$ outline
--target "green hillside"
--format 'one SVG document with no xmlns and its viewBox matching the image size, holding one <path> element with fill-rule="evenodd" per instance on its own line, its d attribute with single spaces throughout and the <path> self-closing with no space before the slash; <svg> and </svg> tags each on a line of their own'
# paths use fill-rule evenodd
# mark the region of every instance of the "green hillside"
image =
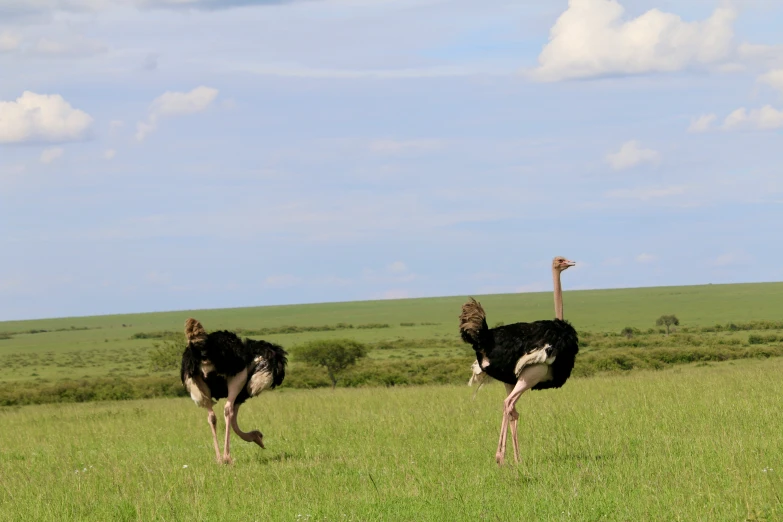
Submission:
<svg viewBox="0 0 783 522">
<path fill-rule="evenodd" d="M 107 376 L 149 376 L 148 351 L 166 335 L 180 336 L 185 318 L 196 317 L 209 329 L 244 330 L 244 334 L 278 343 L 289 349 L 312 339 L 347 337 L 371 344 L 370 361 L 440 358 L 470 358 L 470 350 L 459 340 L 457 327 L 460 308 L 468 296 L 446 297 L 150 313 L 0 322 L 0 381 L 34 381 L 43 383 L 65 379 L 80 379 Z M 783 283 L 746 284 L 570 291 L 564 292 L 565 314 L 581 334 L 583 353 L 604 348 L 625 348 L 696 346 L 748 347 L 757 344 L 771 344 L 779 348 L 783 335 L 768 334 L 754 342 L 747 330 L 755 330 L 757 326 L 704 333 L 707 327 L 762 321 L 783 322 Z M 489 325 L 549 318 L 554 316 L 552 292 L 477 296 L 487 310 Z M 679 331 L 688 335 L 663 336 L 655 326 L 655 321 L 661 314 L 676 314 L 682 322 Z M 628 341 L 616 338 L 623 327 L 637 328 L 644 337 Z M 767 324 L 764 329 L 778 330 L 781 325 Z"/>
</svg>

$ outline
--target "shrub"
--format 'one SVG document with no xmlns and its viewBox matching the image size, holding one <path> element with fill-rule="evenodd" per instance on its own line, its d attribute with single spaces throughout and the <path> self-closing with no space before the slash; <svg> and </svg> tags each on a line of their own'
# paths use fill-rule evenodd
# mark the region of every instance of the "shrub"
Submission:
<svg viewBox="0 0 783 522">
<path fill-rule="evenodd" d="M 367 355 L 367 347 L 363 344 L 350 339 L 335 339 L 333 340 L 318 340 L 307 343 L 294 350 L 297 358 L 312 366 L 320 366 L 326 369 L 333 388 L 335 388 L 340 374 L 353 365 L 360 359 Z"/>
<path fill-rule="evenodd" d="M 156 331 L 154 332 L 140 332 L 133 334 L 130 338 L 131 340 L 146 339 L 167 339 L 179 335 L 175 332 L 171 331 Z"/>
<path fill-rule="evenodd" d="M 154 343 L 152 348 L 149 353 L 149 366 L 151 371 L 172 371 L 178 369 L 180 365 L 183 353 L 187 345 L 187 341 L 183 335 L 173 335 L 160 343 Z"/>
<path fill-rule="evenodd" d="M 680 323 L 679 319 L 674 315 L 661 315 L 656 321 L 656 326 L 665 326 L 666 330 L 666 334 L 669 335 L 671 326 L 678 326 Z"/>
</svg>

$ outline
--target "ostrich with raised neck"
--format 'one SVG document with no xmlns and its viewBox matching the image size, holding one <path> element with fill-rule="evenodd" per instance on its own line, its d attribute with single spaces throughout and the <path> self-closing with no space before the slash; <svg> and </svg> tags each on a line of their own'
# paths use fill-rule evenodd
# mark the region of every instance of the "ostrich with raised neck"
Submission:
<svg viewBox="0 0 783 522">
<path fill-rule="evenodd" d="M 477 357 L 476 362 L 486 375 L 505 384 L 507 396 L 504 402 L 500 436 L 495 461 L 500 465 L 504 463 L 507 433 L 510 424 L 515 461 L 519 462 L 519 450 L 517 428 L 519 416 L 515 406 L 518 399 L 527 390 L 537 390 L 562 387 L 570 376 L 578 350 L 578 336 L 576 331 L 563 317 L 562 287 L 559 274 L 576 263 L 558 255 L 553 260 L 552 267 L 554 290 L 555 319 L 515 323 L 490 329 L 487 325 L 485 312 L 480 303 L 472 298 L 463 305 L 460 317 L 460 333 L 464 342 L 472 345 Z M 474 362 L 474 378 L 477 369 Z"/>
</svg>

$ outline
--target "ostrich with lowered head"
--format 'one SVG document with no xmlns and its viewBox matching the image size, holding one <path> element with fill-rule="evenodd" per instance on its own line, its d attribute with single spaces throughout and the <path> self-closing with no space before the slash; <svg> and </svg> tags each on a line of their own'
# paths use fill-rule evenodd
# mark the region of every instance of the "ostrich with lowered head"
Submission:
<svg viewBox="0 0 783 522">
<path fill-rule="evenodd" d="M 281 384 L 284 379 L 288 353 L 280 346 L 264 341 L 241 339 L 234 333 L 223 330 L 207 334 L 200 322 L 190 317 L 185 324 L 185 333 L 188 343 L 182 357 L 181 368 L 181 380 L 194 402 L 208 411 L 208 422 L 211 428 L 217 463 L 232 463 L 230 452 L 230 428 L 246 442 L 253 442 L 265 449 L 261 431 L 244 432 L 238 427 L 237 416 L 239 408 L 248 398 L 256 396 L 266 389 L 273 389 Z M 213 408 L 215 401 L 226 397 L 224 409 L 225 427 L 224 452 L 221 458 L 216 429 L 217 420 Z"/>
<path fill-rule="evenodd" d="M 501 466 L 504 462 L 507 432 L 510 422 L 515 460 L 519 462 L 519 450 L 517 434 L 518 413 L 515 405 L 520 396 L 529 389 L 537 390 L 561 387 L 570 376 L 578 350 L 578 336 L 576 331 L 563 317 L 562 290 L 560 280 L 560 273 L 576 263 L 559 256 L 554 258 L 552 266 L 556 318 L 552 320 L 541 320 L 527 323 L 523 322 L 488 328 L 484 310 L 479 302 L 472 298 L 463 305 L 460 317 L 460 331 L 463 341 L 472 345 L 475 350 L 478 364 L 473 366 L 474 378 L 482 370 L 488 376 L 505 383 L 507 395 L 504 404 L 500 437 L 495 461 Z"/>
</svg>

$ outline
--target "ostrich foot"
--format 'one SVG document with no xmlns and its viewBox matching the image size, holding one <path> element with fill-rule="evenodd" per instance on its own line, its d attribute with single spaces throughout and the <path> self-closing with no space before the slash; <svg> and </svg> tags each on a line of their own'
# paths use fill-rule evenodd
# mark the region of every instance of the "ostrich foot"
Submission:
<svg viewBox="0 0 783 522">
<path fill-rule="evenodd" d="M 229 465 L 233 464 L 233 460 L 230 455 L 224 455 L 222 459 L 222 464 Z"/>
</svg>

